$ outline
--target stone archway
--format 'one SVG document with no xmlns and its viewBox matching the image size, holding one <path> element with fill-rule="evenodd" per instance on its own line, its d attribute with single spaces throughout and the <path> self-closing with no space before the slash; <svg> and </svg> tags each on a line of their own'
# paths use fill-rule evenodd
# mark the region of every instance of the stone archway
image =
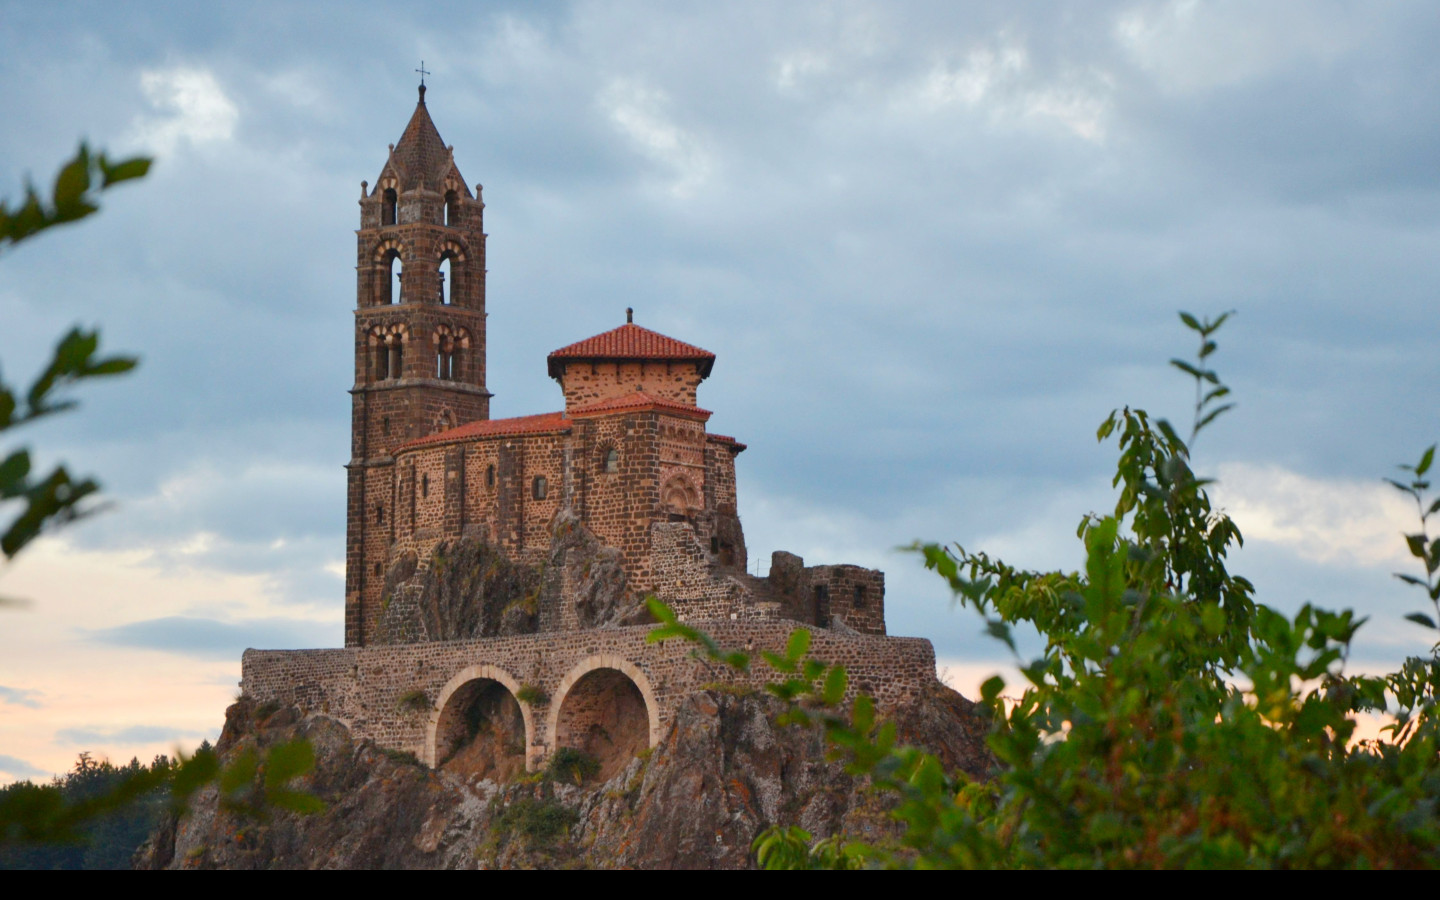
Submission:
<svg viewBox="0 0 1440 900">
<path fill-rule="evenodd" d="M 437 697 L 426 734 L 425 762 L 433 768 L 446 768 L 469 776 L 504 781 L 532 767 L 531 751 L 534 731 L 530 706 L 517 700 L 520 684 L 508 672 L 491 665 L 476 665 L 464 669 L 448 682 Z"/>
<path fill-rule="evenodd" d="M 595 758 L 599 764 L 598 781 L 607 780 L 623 769 L 636 754 L 657 744 L 660 738 L 659 708 L 648 678 L 637 666 L 614 654 L 597 654 L 575 665 L 561 682 L 551 705 L 548 731 L 553 751 L 565 748 L 577 750 Z"/>
</svg>

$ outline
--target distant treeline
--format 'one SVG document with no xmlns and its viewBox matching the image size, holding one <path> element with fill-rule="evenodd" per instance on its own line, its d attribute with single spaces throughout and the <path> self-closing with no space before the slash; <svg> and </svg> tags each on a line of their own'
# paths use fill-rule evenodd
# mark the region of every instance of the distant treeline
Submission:
<svg viewBox="0 0 1440 900">
<path fill-rule="evenodd" d="M 0 835 L 0 870 L 21 869 L 128 869 L 135 852 L 155 828 L 170 802 L 169 788 L 163 782 L 136 802 L 104 813 L 83 827 L 80 840 L 69 843 L 16 843 L 13 835 Z M 29 806 L 42 792 L 54 792 L 68 806 L 112 794 L 122 783 L 147 772 L 158 774 L 173 772 L 179 763 L 164 755 L 157 756 L 147 767 L 134 758 L 124 767 L 93 759 L 89 752 L 81 752 L 71 772 L 45 786 L 22 781 L 0 788 L 0 810 L 17 802 Z M 207 741 L 201 750 L 210 750 Z"/>
</svg>

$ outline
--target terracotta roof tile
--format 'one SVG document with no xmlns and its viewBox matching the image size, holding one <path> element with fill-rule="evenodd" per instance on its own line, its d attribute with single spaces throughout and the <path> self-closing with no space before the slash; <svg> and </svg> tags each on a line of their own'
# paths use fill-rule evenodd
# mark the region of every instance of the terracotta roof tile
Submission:
<svg viewBox="0 0 1440 900">
<path fill-rule="evenodd" d="M 481 420 L 412 440 L 402 445 L 399 449 L 404 450 L 418 447 L 491 436 L 514 435 L 570 431 L 571 423 L 562 412 L 501 419 Z"/>
<path fill-rule="evenodd" d="M 569 409 L 567 413 L 571 418 L 636 410 L 652 409 L 706 419 L 712 415 L 711 411 L 696 407 L 656 397 L 646 392 L 637 391 L 628 394 Z"/>
<path fill-rule="evenodd" d="M 708 441 L 727 444 L 733 447 L 736 453 L 742 452 L 749 446 L 740 442 L 733 437 L 719 434 L 707 433 L 706 437 Z"/>
<path fill-rule="evenodd" d="M 566 360 L 692 360 L 700 362 L 701 377 L 707 377 L 715 359 L 713 353 L 628 322 L 617 328 L 556 350 L 548 355 L 549 371 L 552 377 L 558 377 Z"/>
</svg>

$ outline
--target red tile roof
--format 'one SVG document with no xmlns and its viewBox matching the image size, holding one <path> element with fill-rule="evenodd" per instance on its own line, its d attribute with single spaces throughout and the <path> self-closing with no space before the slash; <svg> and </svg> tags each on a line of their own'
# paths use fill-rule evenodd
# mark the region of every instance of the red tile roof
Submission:
<svg viewBox="0 0 1440 900">
<path fill-rule="evenodd" d="M 714 353 L 630 323 L 551 352 L 547 358 L 551 377 L 559 377 L 565 362 L 575 360 L 646 360 L 669 361 L 693 360 L 699 363 L 701 377 L 708 377 L 715 359 Z"/>
<path fill-rule="evenodd" d="M 711 433 L 707 433 L 706 437 L 708 441 L 727 444 L 733 447 L 736 454 L 740 453 L 747 449 L 747 445 L 738 441 L 734 438 L 729 436 Z"/>
<path fill-rule="evenodd" d="M 566 413 L 572 418 L 592 415 L 607 414 L 629 411 L 654 409 L 659 411 L 686 415 L 705 420 L 713 414 L 709 411 L 696 407 L 656 397 L 646 392 L 636 391 L 628 394 L 569 409 Z"/>
<path fill-rule="evenodd" d="M 501 419 L 484 420 L 473 422 L 406 442 L 399 449 L 404 450 L 418 447 L 492 436 L 531 434 L 553 432 L 562 433 L 571 430 L 571 422 L 560 412 Z"/>
</svg>

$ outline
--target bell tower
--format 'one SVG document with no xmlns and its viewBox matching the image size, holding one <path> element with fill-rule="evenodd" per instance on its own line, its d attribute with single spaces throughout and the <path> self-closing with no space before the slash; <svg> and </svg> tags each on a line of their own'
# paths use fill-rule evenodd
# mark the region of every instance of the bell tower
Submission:
<svg viewBox="0 0 1440 900">
<path fill-rule="evenodd" d="M 391 539 L 396 486 L 393 450 L 407 441 L 488 417 L 490 393 L 486 390 L 485 236 L 480 184 L 471 192 L 454 163 L 453 147 L 445 146 L 428 112 L 423 81 L 417 105 L 398 143 L 392 145 L 374 188 L 362 182 L 357 249 L 357 299 L 355 313 L 355 366 L 352 393 L 352 456 L 348 464 L 346 609 L 345 646 L 361 646 L 374 629 Z"/>
</svg>

